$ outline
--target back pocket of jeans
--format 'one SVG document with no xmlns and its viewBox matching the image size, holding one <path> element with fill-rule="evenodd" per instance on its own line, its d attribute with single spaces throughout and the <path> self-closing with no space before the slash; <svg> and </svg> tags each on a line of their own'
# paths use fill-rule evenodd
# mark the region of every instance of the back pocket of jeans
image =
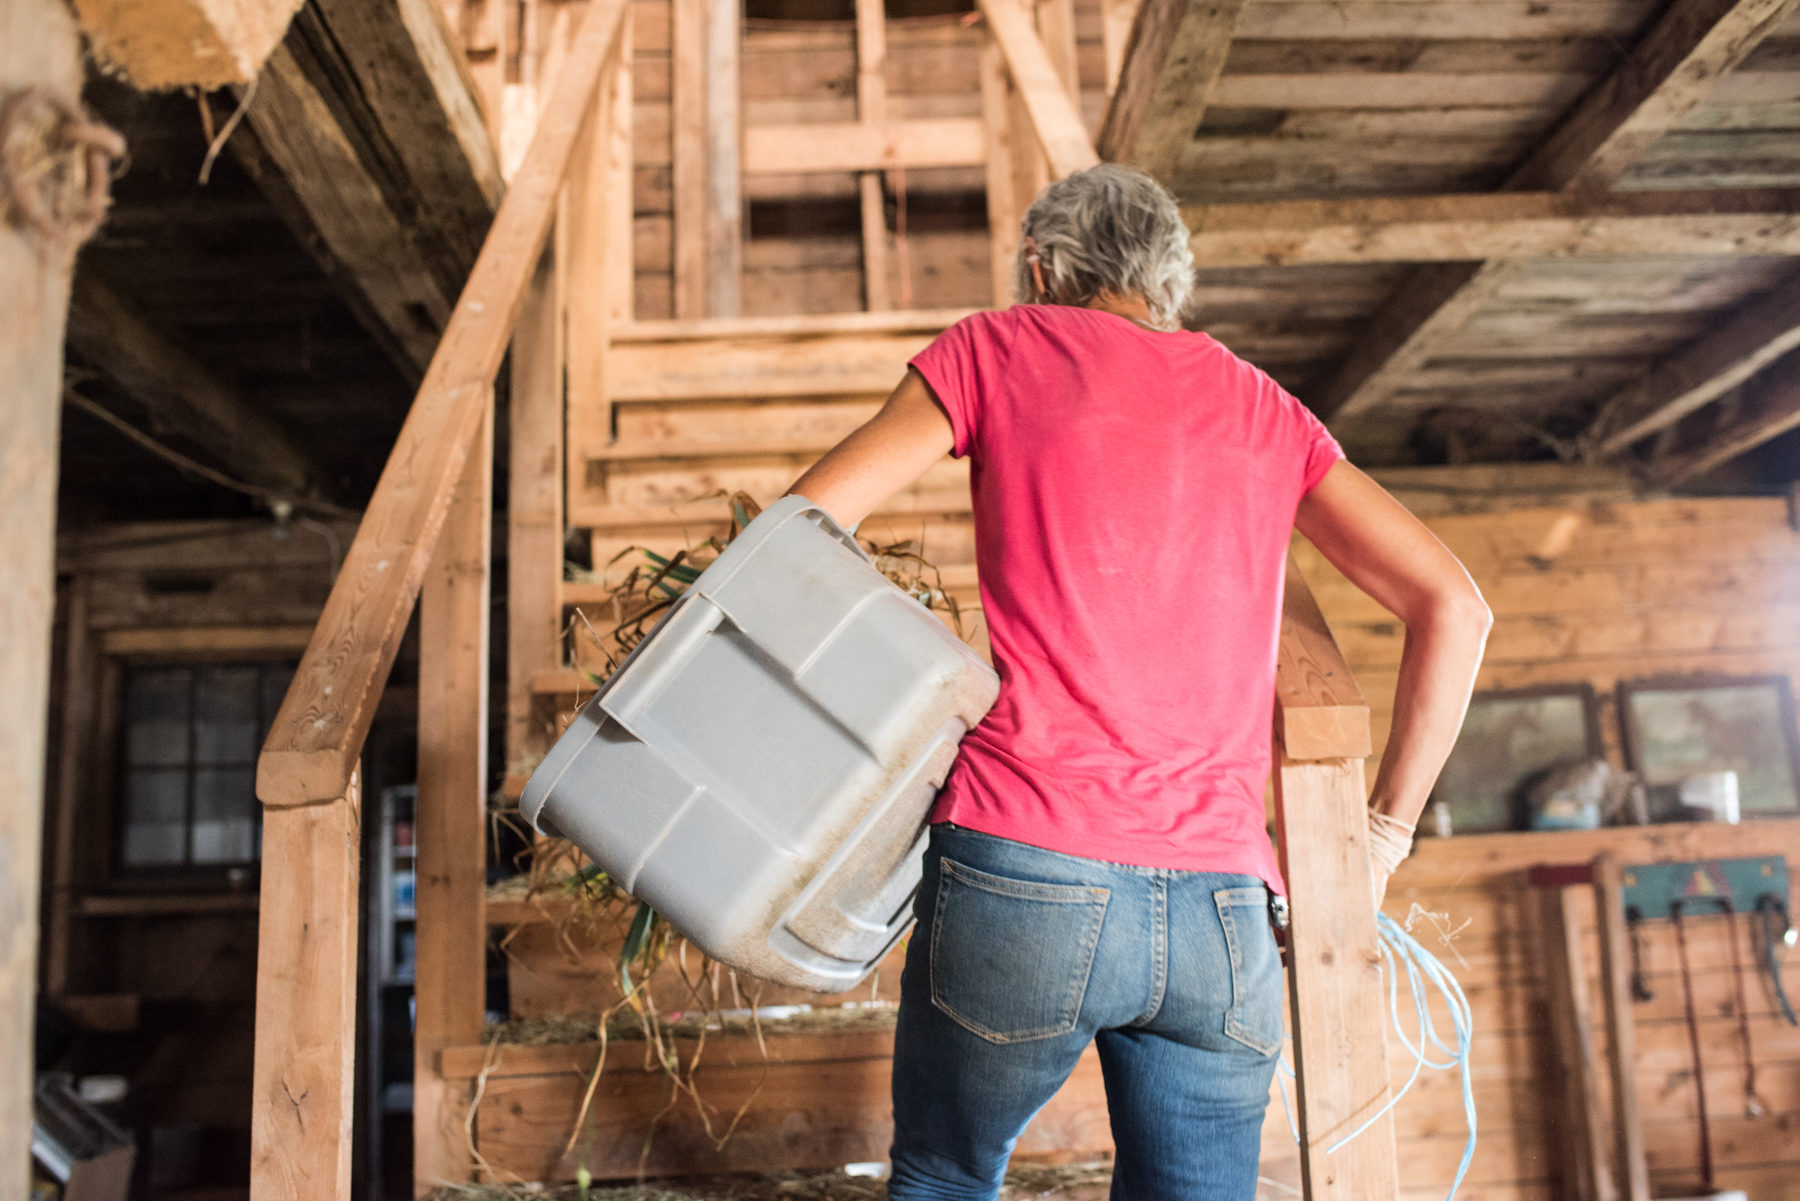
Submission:
<svg viewBox="0 0 1800 1201">
<path fill-rule="evenodd" d="M 991 1042 L 1008 1043 L 1052 1037 L 1072 1031 L 1077 1025 L 1110 893 L 1104 888 L 1022 881 L 981 872 L 946 858 L 942 860 L 931 937 L 931 986 L 934 1005 L 965 1028 Z"/>
<path fill-rule="evenodd" d="M 1224 1034 L 1265 1056 L 1278 1050 L 1284 1037 L 1279 952 L 1268 924 L 1268 893 L 1262 886 L 1216 890 L 1213 894 L 1229 952 L 1232 993 L 1231 1003 L 1225 1014 Z"/>
</svg>

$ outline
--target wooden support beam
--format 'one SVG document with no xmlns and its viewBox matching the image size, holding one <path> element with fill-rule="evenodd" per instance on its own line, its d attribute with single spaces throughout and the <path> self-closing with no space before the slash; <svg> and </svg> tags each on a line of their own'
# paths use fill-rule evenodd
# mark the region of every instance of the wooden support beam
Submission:
<svg viewBox="0 0 1800 1201">
<path fill-rule="evenodd" d="M 303 0 L 155 0 L 133 3 L 122 0 L 74 0 L 73 6 L 97 58 L 142 90 L 163 90 L 191 86 L 209 89 L 251 81 L 280 40 Z"/>
<path fill-rule="evenodd" d="M 505 750 L 507 775 L 521 773 L 548 749 L 549 739 L 533 719 L 532 675 L 561 667 L 564 473 L 564 369 L 563 324 L 557 282 L 558 267 L 552 250 L 541 259 L 515 329 L 511 358 L 507 558 L 508 562 L 507 652 L 508 674 Z"/>
<path fill-rule="evenodd" d="M 1457 263 L 1471 279 L 1479 260 L 1498 258 L 1586 258 L 1640 256 L 1800 256 L 1800 191 L 1773 190 L 1732 192 L 1618 192 L 1596 200 L 1565 193 L 1474 194 L 1325 201 L 1288 201 L 1191 206 L 1181 210 L 1199 268 L 1385 262 Z M 1449 300 L 1455 290 L 1415 283 L 1416 290 Z M 1431 315 L 1416 302 L 1409 321 L 1421 323 Z M 1404 291 L 1392 301 L 1397 319 Z M 1403 334 L 1408 322 L 1395 320 Z"/>
<path fill-rule="evenodd" d="M 429 0 L 390 5 L 328 0 L 303 10 L 260 74 L 243 129 L 231 141 L 234 150 L 289 226 L 351 302 L 351 307 L 410 379 L 421 377 L 482 243 L 502 190 L 498 158 L 457 48 Z"/>
<path fill-rule="evenodd" d="M 69 304 L 68 344 L 83 360 L 112 379 L 146 410 L 154 431 L 178 433 L 204 449 L 223 469 L 248 482 L 300 496 L 311 495 L 329 475 L 275 421 L 156 329 L 112 289 L 85 270 L 74 281 Z"/>
<path fill-rule="evenodd" d="M 1392 1115 L 1383 1115 L 1357 1138 L 1328 1157 L 1324 1151 L 1371 1118 L 1388 1100 L 1385 1005 L 1372 895 L 1362 757 L 1369 748 L 1368 708 L 1300 573 L 1290 559 L 1278 656 L 1274 795 L 1278 845 L 1291 908 L 1287 955 L 1303 1186 L 1310 1201 L 1393 1201 L 1399 1189 Z M 1300 760 L 1283 741 L 1283 731 L 1293 745 L 1320 757 Z"/>
<path fill-rule="evenodd" d="M 1137 13 L 1117 90 L 1113 93 L 1099 140 L 1100 154 L 1109 160 L 1135 164 L 1164 182 L 1172 179 L 1203 117 L 1225 63 L 1244 0 L 1144 0 Z"/>
<path fill-rule="evenodd" d="M 1600 1108 L 1593 1033 L 1587 998 L 1588 973 L 1582 943 L 1582 923 L 1577 899 L 1586 886 L 1546 887 L 1538 891 L 1541 950 L 1552 1037 L 1561 1074 L 1560 1141 L 1564 1152 L 1566 1196 L 1572 1201 L 1618 1201 L 1609 1164 L 1608 1127 Z"/>
<path fill-rule="evenodd" d="M 707 0 L 671 0 L 671 80 L 672 162 L 671 166 L 674 316 L 678 319 L 704 318 L 707 314 L 708 156 L 707 46 Z"/>
<path fill-rule="evenodd" d="M 1053 179 L 1096 165 L 1100 161 L 1079 114 L 1079 109 L 1059 78 L 1022 0 L 978 0 L 980 10 L 1001 50 L 1036 135 L 1046 157 Z"/>
<path fill-rule="evenodd" d="M 888 122 L 820 123 L 786 126 L 751 126 L 744 131 L 744 170 L 747 175 L 789 174 L 915 168 L 979 166 L 986 162 L 985 131 L 981 121 L 972 117 Z"/>
<path fill-rule="evenodd" d="M 741 0 L 708 0 L 707 59 L 707 168 L 709 193 L 707 243 L 708 316 L 733 317 L 739 316 L 742 272 L 743 208 L 740 152 L 741 130 L 740 120 Z"/>
<path fill-rule="evenodd" d="M 0 911 L 7 916 L 0 923 L 0 1132 L 0 1177 L 22 1192 L 31 1173 L 30 1131 L 33 1118 L 35 1002 L 39 987 L 37 960 L 52 623 L 55 598 L 55 527 L 64 334 L 74 247 L 57 244 L 22 224 L 0 220 L 0 377 L 6 381 L 7 397 L 0 414 L 0 539 L 7 568 L 0 581 L 0 695 L 6 696 L 11 715 L 0 730 Z M 80 36 L 72 16 L 59 0 L 13 0 L 0 7 L 0 97 L 28 87 L 43 87 L 76 102 L 83 86 Z"/>
<path fill-rule="evenodd" d="M 1794 352 L 1718 401 L 1716 420 L 1690 441 L 1679 439 L 1650 461 L 1649 474 L 1661 486 L 1674 486 L 1701 474 L 1800 425 L 1800 352 Z"/>
<path fill-rule="evenodd" d="M 1500 191 L 1561 190 L 1584 194 L 1599 192 L 1623 176 L 1638 156 L 1704 97 L 1718 77 L 1743 58 L 1795 5 L 1795 0 L 1675 0 L 1636 44 L 1630 58 L 1569 112 L 1539 150 L 1513 170 Z M 1467 320 L 1436 320 L 1409 295 L 1429 284 L 1443 284 L 1441 279 L 1405 281 L 1371 324 L 1368 340 L 1394 346 L 1396 361 L 1422 363 L 1434 357 L 1436 345 Z M 1392 397 L 1406 374 L 1358 353 L 1337 372 L 1314 407 L 1328 418 L 1339 435 L 1363 415 L 1378 408 Z M 1458 310 L 1467 315 L 1483 295 L 1458 302 Z M 1493 277 L 1471 273 L 1470 280 L 1479 288 Z"/>
<path fill-rule="evenodd" d="M 1643 438 L 1665 428 L 1732 389 L 1800 345 L 1800 279 L 1800 275 L 1749 305 L 1720 327 L 1693 342 L 1606 402 L 1584 436 L 1598 455 L 1618 455 Z"/>
<path fill-rule="evenodd" d="M 1016 166 L 1017 134 L 1010 117 L 1013 104 L 1010 84 L 1002 53 L 990 32 L 984 32 L 979 66 L 985 157 L 986 202 L 990 237 L 990 268 L 992 280 L 992 307 L 1003 308 L 1013 301 L 1012 273 L 1020 236 L 1023 207 L 1016 191 Z"/>
<path fill-rule="evenodd" d="M 468 1181 L 473 1166 L 464 1123 L 471 1092 L 467 1081 L 446 1081 L 438 1060 L 443 1048 L 480 1041 L 485 1015 L 487 724 L 490 535 L 492 504 L 492 408 L 472 446 L 421 591 L 416 885 L 417 949 L 414 1037 L 413 1176 L 415 1197 L 427 1197 L 447 1182 Z"/>
<path fill-rule="evenodd" d="M 1608 852 L 1592 860 L 1601 956 L 1600 979 L 1606 1018 L 1616 1160 L 1616 1180 L 1621 1201 L 1649 1201 L 1651 1196 L 1643 1131 L 1639 1116 L 1636 1074 L 1636 1033 L 1630 985 L 1631 953 L 1623 900 L 1622 872 L 1618 860 Z"/>
<path fill-rule="evenodd" d="M 357 928 L 362 796 L 359 771 L 353 764 L 340 797 L 302 807 L 265 809 L 262 835 L 263 879 L 258 927 L 251 1179 L 251 1201 L 323 1201 L 350 1196 L 357 982 Z"/>
<path fill-rule="evenodd" d="M 881 130 L 887 125 L 886 48 L 886 24 L 884 0 L 856 0 L 857 98 L 858 120 L 868 129 Z M 890 310 L 887 226 L 881 172 L 870 170 L 861 172 L 858 181 L 862 236 L 865 307 L 869 312 Z M 757 155 L 748 155 L 746 165 L 757 162 Z"/>
</svg>

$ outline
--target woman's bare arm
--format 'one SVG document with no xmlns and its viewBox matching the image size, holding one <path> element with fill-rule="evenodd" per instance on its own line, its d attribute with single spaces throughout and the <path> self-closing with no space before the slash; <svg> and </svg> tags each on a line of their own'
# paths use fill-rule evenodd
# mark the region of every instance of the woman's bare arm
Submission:
<svg viewBox="0 0 1800 1201">
<path fill-rule="evenodd" d="M 1375 781 L 1370 808 L 1410 826 L 1415 825 L 1461 726 L 1493 617 L 1476 586 L 1456 557 L 1414 516 L 1360 470 L 1341 460 L 1300 503 L 1295 525 L 1345 576 L 1403 622 L 1406 634 L 1397 683 L 1391 731 Z M 1377 881 L 1378 896 L 1386 883 Z"/>
<path fill-rule="evenodd" d="M 826 510 L 843 528 L 850 528 L 863 520 L 875 507 L 919 478 L 954 447 L 954 434 L 949 418 L 920 373 L 911 369 L 875 417 L 849 435 L 815 464 L 787 491 L 804 496 Z"/>
</svg>

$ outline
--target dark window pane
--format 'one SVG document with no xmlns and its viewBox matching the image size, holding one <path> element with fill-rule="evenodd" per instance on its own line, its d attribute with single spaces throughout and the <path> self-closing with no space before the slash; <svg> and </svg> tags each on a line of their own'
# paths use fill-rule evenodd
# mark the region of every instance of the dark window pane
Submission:
<svg viewBox="0 0 1800 1201">
<path fill-rule="evenodd" d="M 190 672 L 185 669 L 133 672 L 129 678 L 126 708 L 127 738 L 126 755 L 129 766 L 183 765 L 187 762 L 190 713 Z"/>
<path fill-rule="evenodd" d="M 254 760 L 258 749 L 257 670 L 252 667 L 207 670 L 200 673 L 196 690 L 195 759 L 197 764 L 247 763 Z"/>
<path fill-rule="evenodd" d="M 186 800 L 187 776 L 185 771 L 133 771 L 128 775 L 123 853 L 125 863 L 135 866 L 178 864 L 184 862 L 186 845 Z"/>
<path fill-rule="evenodd" d="M 245 767 L 226 769 L 198 769 L 194 777 L 193 860 L 198 863 L 247 862 L 255 857 L 254 827 L 255 823 L 254 768 Z"/>
</svg>

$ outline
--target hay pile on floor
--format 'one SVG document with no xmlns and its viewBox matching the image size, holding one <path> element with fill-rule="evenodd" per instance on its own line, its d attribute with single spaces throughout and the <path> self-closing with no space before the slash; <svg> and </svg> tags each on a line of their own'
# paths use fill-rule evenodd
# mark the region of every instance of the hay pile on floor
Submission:
<svg viewBox="0 0 1800 1201">
<path fill-rule="evenodd" d="M 638 1185 L 589 1187 L 585 1201 L 886 1201 L 887 1191 L 884 1182 L 864 1177 L 853 1177 L 839 1171 L 781 1173 L 751 1177 L 715 1177 L 682 1181 L 661 1181 Z M 1101 1201 L 1108 1196 L 1111 1178 L 1110 1162 L 1061 1165 L 1018 1164 L 1009 1171 L 1000 1195 L 1002 1201 Z M 489 1186 L 453 1186 L 439 1191 L 431 1201 L 581 1201 L 581 1191 L 573 1184 L 551 1188 Z"/>
<path fill-rule="evenodd" d="M 757 1024 L 765 1038 L 774 1036 L 888 1030 L 894 1028 L 899 1011 L 891 1005 L 858 1005 L 814 1008 L 779 1017 L 763 1017 L 754 1025 L 749 1016 L 690 1013 L 663 1022 L 663 1032 L 692 1037 L 704 1023 L 712 1037 L 721 1033 L 755 1037 Z M 597 1040 L 597 1017 L 560 1014 L 489 1024 L 484 1033 L 483 1044 L 534 1046 L 578 1044 Z M 643 1040 L 645 1031 L 640 1021 L 615 1019 L 608 1029 L 608 1041 Z"/>
</svg>

